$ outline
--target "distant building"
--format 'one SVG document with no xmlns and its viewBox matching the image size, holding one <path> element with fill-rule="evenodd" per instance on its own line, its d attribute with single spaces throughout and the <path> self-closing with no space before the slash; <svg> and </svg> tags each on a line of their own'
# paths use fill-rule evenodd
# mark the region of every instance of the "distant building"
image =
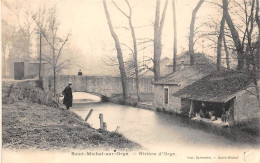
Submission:
<svg viewBox="0 0 260 163">
<path fill-rule="evenodd" d="M 164 57 L 166 58 L 161 59 L 160 64 L 160 74 L 161 76 L 165 76 L 170 73 L 168 67 L 168 65 L 172 63 L 172 62 L 168 57 Z M 146 71 L 141 75 L 148 77 L 150 77 L 154 76 L 154 73 L 152 71 L 148 70 Z M 149 66 L 152 67 L 152 66 L 153 65 Z"/>
<path fill-rule="evenodd" d="M 163 77 L 167 75 L 172 73 L 173 71 L 173 60 L 168 58 L 169 57 L 164 57 L 166 58 L 161 59 L 160 66 L 160 76 Z M 177 62 L 176 71 L 180 70 L 182 68 L 190 65 L 190 56 L 188 52 L 186 51 L 178 55 L 177 56 Z M 214 64 L 214 61 L 210 59 L 203 53 L 197 53 L 194 55 L 195 59 L 195 65 L 210 64 Z M 144 74 L 143 72 L 143 76 L 152 76 L 155 74 L 151 71 L 147 70 Z"/>
<path fill-rule="evenodd" d="M 181 106 L 181 98 L 172 96 L 172 94 L 189 85 L 199 80 L 208 75 L 214 71 L 216 71 L 216 66 L 213 64 L 203 64 L 205 65 L 201 65 L 187 66 L 182 69 L 179 70 L 164 77 L 158 81 L 154 82 L 154 105 L 157 110 L 165 111 L 170 112 L 182 113 Z"/>
<path fill-rule="evenodd" d="M 221 118 L 221 114 L 222 116 L 225 111 L 229 115 L 228 122 L 231 126 L 232 124 L 241 122 L 249 120 L 257 116 L 257 114 L 260 110 L 255 94 L 255 90 L 252 78 L 248 75 L 241 72 L 231 71 L 226 71 L 219 73 L 215 72 L 174 93 L 173 97 L 177 98 L 181 98 L 181 105 L 180 109 L 182 110 L 183 114 L 191 114 L 191 112 L 198 113 L 203 103 L 206 107 L 206 111 L 215 111 L 217 118 Z"/>
<path fill-rule="evenodd" d="M 40 65 L 39 61 L 24 61 L 22 62 L 14 62 L 14 78 L 15 80 L 30 79 L 37 77 L 38 77 L 39 73 L 39 65 Z M 42 62 L 41 65 L 41 76 L 47 76 L 50 71 L 50 65 L 46 62 Z"/>
<path fill-rule="evenodd" d="M 183 66 L 185 67 L 190 65 L 190 55 L 188 51 L 184 51 L 186 52 L 183 52 L 177 56 L 177 64 L 176 69 L 177 71 L 181 69 L 182 65 Z M 207 57 L 204 53 L 195 53 L 194 57 L 195 61 L 194 65 L 198 65 L 211 64 L 215 64 L 215 62 Z M 168 74 L 173 72 L 173 61 L 171 61 L 168 65 L 167 63 Z"/>
</svg>

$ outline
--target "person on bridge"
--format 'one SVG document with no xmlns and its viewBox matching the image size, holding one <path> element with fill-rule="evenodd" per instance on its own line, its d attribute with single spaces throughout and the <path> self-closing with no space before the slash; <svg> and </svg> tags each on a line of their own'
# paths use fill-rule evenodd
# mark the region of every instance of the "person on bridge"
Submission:
<svg viewBox="0 0 260 163">
<path fill-rule="evenodd" d="M 80 68 L 78 74 L 80 76 L 84 74 L 82 72 Z"/>
<path fill-rule="evenodd" d="M 71 87 L 72 83 L 71 82 L 67 85 L 69 86 L 66 86 L 62 93 L 63 96 L 64 94 L 63 104 L 65 104 L 67 109 L 69 110 L 70 107 L 72 107 L 72 103 L 73 99 L 72 91 Z"/>
</svg>

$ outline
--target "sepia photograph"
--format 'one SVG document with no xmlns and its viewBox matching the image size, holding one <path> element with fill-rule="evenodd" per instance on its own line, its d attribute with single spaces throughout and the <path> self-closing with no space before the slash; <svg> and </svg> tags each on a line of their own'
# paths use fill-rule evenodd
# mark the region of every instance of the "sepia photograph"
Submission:
<svg viewBox="0 0 260 163">
<path fill-rule="evenodd" d="M 260 163 L 260 23 L 259 0 L 1 0 L 1 99 L 1 126 L 1 163 L 90 163 L 191 163 L 195 162 L 212 163 Z"/>
</svg>

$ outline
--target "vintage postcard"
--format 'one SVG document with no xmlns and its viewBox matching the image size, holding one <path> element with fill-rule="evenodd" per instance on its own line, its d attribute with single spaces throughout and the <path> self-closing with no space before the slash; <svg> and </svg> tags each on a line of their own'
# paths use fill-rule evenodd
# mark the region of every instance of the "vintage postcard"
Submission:
<svg viewBox="0 0 260 163">
<path fill-rule="evenodd" d="M 260 163 L 260 157 L 260 45 L 260 31 L 259 0 L 92 0 L 1 0 L 1 143 L 1 163 L 29 163 L 42 162 L 59 163 L 82 162 L 113 162 L 144 163 L 179 162 Z"/>
</svg>

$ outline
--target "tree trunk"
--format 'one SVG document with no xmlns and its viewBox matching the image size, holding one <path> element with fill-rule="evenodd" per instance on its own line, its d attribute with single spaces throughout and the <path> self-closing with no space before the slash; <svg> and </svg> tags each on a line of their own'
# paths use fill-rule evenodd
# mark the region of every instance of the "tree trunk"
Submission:
<svg viewBox="0 0 260 163">
<path fill-rule="evenodd" d="M 229 53 L 228 48 L 226 43 L 225 34 L 223 37 L 223 41 L 226 55 L 226 64 L 228 71 L 230 68 L 230 64 L 229 57 Z"/>
<path fill-rule="evenodd" d="M 154 22 L 154 80 L 156 81 L 160 79 L 160 67 L 161 49 L 161 39 L 164 22 L 167 8 L 168 2 L 168 0 L 165 1 L 165 3 L 161 19 L 160 21 L 160 0 L 157 0 L 156 3 L 155 24 Z"/>
<path fill-rule="evenodd" d="M 161 56 L 160 51 L 162 51 L 158 48 L 160 48 L 159 35 L 158 37 L 159 29 L 160 12 L 160 0 L 157 0 L 156 3 L 156 11 L 155 15 L 154 30 L 154 79 L 155 81 L 159 80 L 160 76 L 160 58 Z"/>
<path fill-rule="evenodd" d="M 228 10 L 228 1 L 226 0 L 222 0 L 223 4 L 223 10 L 225 18 L 226 21 L 230 30 L 232 37 L 233 40 L 236 48 L 237 54 L 238 64 L 237 68 L 238 70 L 242 70 L 244 67 L 244 59 L 243 48 L 240 40 L 239 35 L 230 16 Z"/>
<path fill-rule="evenodd" d="M 176 70 L 177 64 L 177 28 L 176 15 L 176 11 L 175 0 L 172 0 L 173 16 L 173 22 L 174 34 L 174 38 L 173 53 L 173 72 L 177 71 Z"/>
<path fill-rule="evenodd" d="M 259 106 L 260 109 L 260 71 L 259 67 L 256 71 L 256 75 L 255 86 L 257 98 Z M 260 49 L 258 49 L 258 55 L 260 51 L 259 52 Z"/>
<path fill-rule="evenodd" d="M 190 26 L 189 44 L 190 61 L 190 65 L 194 65 L 195 64 L 194 53 L 194 29 L 196 17 L 196 15 L 198 11 L 202 4 L 205 0 L 200 0 L 194 9 L 192 13 L 192 16 Z"/>
<path fill-rule="evenodd" d="M 259 50 L 260 46 L 260 22 L 258 13 L 259 11 L 259 0 L 256 0 L 256 9 L 255 13 L 256 11 L 255 18 L 257 24 L 258 30 L 258 41 L 257 46 L 258 44 L 257 48 L 258 47 L 257 49 L 256 58 L 257 63 L 256 66 L 259 70 L 260 68 L 260 48 Z"/>
<path fill-rule="evenodd" d="M 129 23 L 129 24 L 131 31 L 132 38 L 133 42 L 134 52 L 133 56 L 134 62 L 135 72 L 135 76 L 136 80 L 135 78 L 137 97 L 137 101 L 139 102 L 140 100 L 139 85 L 139 75 L 138 64 L 138 60 L 137 56 L 138 56 L 137 46 L 135 32 L 134 28 L 132 24 L 132 15 L 130 12 Z"/>
<path fill-rule="evenodd" d="M 41 48 L 42 45 L 41 40 L 42 42 L 41 38 L 42 40 L 41 33 L 40 31 L 39 35 L 40 39 L 39 37 L 40 41 L 39 39 L 40 43 L 39 48 L 40 48 L 39 51 L 39 80 L 41 80 L 41 67 L 42 61 Z"/>
<path fill-rule="evenodd" d="M 256 91 L 259 107 L 260 109 L 260 22 L 258 13 L 259 11 L 259 0 L 256 0 L 256 10 L 255 19 L 257 24 L 258 30 L 258 35 L 257 50 L 255 59 L 256 61 L 255 66 L 256 68 L 255 73 L 256 71 L 255 84 Z"/>
<path fill-rule="evenodd" d="M 4 46 L 2 42 L 2 64 L 3 62 L 2 67 L 2 74 L 3 72 L 2 77 L 6 77 L 6 51 Z"/>
<path fill-rule="evenodd" d="M 254 75 L 255 75 L 254 79 L 254 83 L 256 91 L 257 101 L 258 99 L 259 109 L 260 107 L 260 63 L 258 59 L 260 56 L 259 57 L 260 53 L 260 40 L 259 38 L 256 46 L 257 50 L 256 52 L 256 56 L 254 60 L 255 64 L 254 62 Z"/>
<path fill-rule="evenodd" d="M 52 58 L 53 56 L 52 60 L 53 64 L 52 62 L 53 69 L 53 73 L 54 75 L 53 79 L 54 77 L 54 93 L 53 91 L 54 95 L 55 98 L 56 94 L 56 66 L 55 61 L 56 63 L 55 54 L 55 39 L 54 34 L 52 34 L 53 38 L 52 39 Z"/>
<path fill-rule="evenodd" d="M 107 7 L 106 0 L 103 0 L 103 4 L 106 16 L 108 23 L 108 27 L 109 25 L 110 32 L 114 40 L 116 49 L 117 51 L 117 58 L 119 63 L 119 67 L 121 78 L 123 93 L 123 98 L 126 99 L 128 98 L 128 90 L 127 75 L 126 75 L 124 63 L 123 58 L 122 52 L 119 40 L 113 28 L 113 27 L 109 12 Z"/>
<path fill-rule="evenodd" d="M 221 25 L 220 24 L 220 29 L 218 38 L 217 51 L 217 71 L 220 71 L 221 69 L 221 56 L 222 46 L 222 42 L 224 34 L 225 19 L 223 15 L 222 18 L 222 19 L 220 23 Z"/>
<path fill-rule="evenodd" d="M 31 41 L 30 34 L 30 30 L 28 27 L 27 34 L 27 42 L 28 40 L 27 44 L 28 42 L 27 48 L 27 52 L 28 50 L 27 54 L 24 54 L 27 56 L 23 59 L 28 60 L 32 59 L 31 58 Z"/>
<path fill-rule="evenodd" d="M 53 76 L 54 81 L 53 86 L 54 86 L 54 90 L 53 94 L 54 92 L 54 97 L 56 97 L 56 68 L 53 68 L 53 72 L 54 78 Z"/>
<path fill-rule="evenodd" d="M 253 63 L 254 64 L 252 61 L 254 60 L 251 56 L 255 55 L 253 54 L 252 45 L 252 34 L 254 27 L 254 16 L 253 18 L 254 10 L 255 0 L 253 0 L 252 3 L 250 13 L 246 27 L 246 32 L 244 33 L 247 33 L 247 43 L 245 52 L 244 57 L 245 55 L 246 65 L 246 69 L 249 73 L 250 69 L 250 65 Z M 250 29 L 249 27 L 250 25 Z"/>
</svg>

